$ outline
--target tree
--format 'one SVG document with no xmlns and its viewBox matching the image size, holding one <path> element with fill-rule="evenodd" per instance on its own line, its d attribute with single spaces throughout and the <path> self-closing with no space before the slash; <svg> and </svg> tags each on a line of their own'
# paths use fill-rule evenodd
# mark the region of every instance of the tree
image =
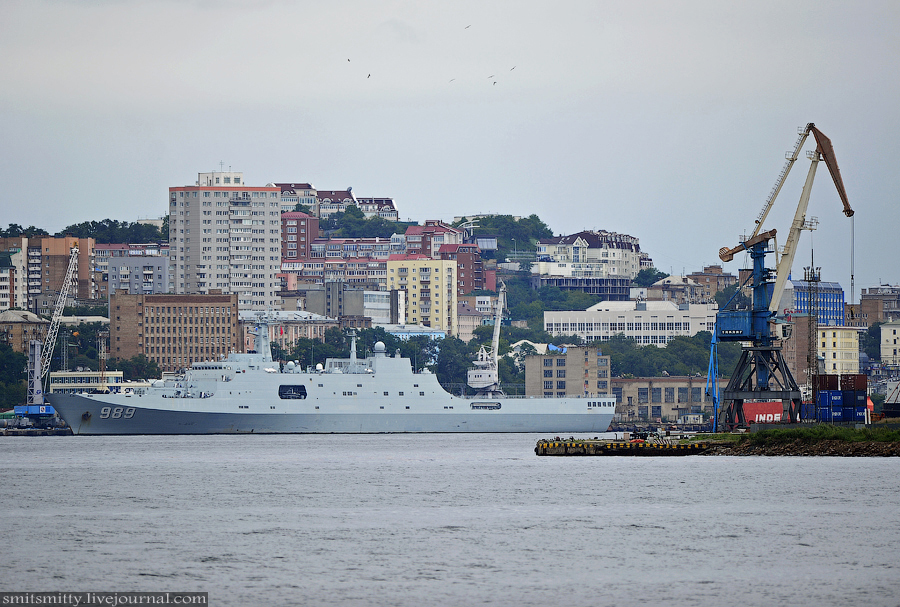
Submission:
<svg viewBox="0 0 900 607">
<path fill-rule="evenodd" d="M 150 360 L 143 354 L 139 354 L 129 359 L 116 359 L 107 367 L 114 370 L 122 370 L 124 381 L 130 381 L 146 379 L 155 379 L 161 377 L 161 372 L 156 361 Z"/>
<path fill-rule="evenodd" d="M 13 351 L 9 344 L 1 343 L 0 348 L 0 409 L 7 409 L 24 403 L 26 391 L 25 381 L 27 376 L 26 368 L 27 360 L 25 354 Z"/>
<path fill-rule="evenodd" d="M 881 322 L 876 322 L 868 328 L 866 332 L 860 334 L 860 350 L 866 353 L 869 357 L 870 361 L 880 361 L 881 339 L 881 326 L 885 323 Z"/>
<path fill-rule="evenodd" d="M 669 276 L 669 274 L 659 271 L 654 267 L 649 268 L 644 268 L 639 271 L 632 283 L 636 287 L 650 287 L 656 282 Z"/>
<path fill-rule="evenodd" d="M 466 343 L 455 337 L 447 337 L 439 341 L 437 358 L 436 362 L 431 368 L 437 376 L 439 382 L 448 392 L 457 393 L 463 390 L 467 381 L 467 373 L 471 365 L 471 357 L 473 350 Z"/>
</svg>

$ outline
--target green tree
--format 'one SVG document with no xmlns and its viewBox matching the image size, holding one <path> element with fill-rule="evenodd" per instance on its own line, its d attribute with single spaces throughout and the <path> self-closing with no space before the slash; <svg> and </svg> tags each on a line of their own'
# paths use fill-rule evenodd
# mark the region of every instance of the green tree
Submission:
<svg viewBox="0 0 900 607">
<path fill-rule="evenodd" d="M 669 276 L 669 274 L 660 271 L 655 268 L 644 268 L 639 271 L 632 283 L 636 287 L 649 287 L 656 282 Z"/>
<path fill-rule="evenodd" d="M 150 360 L 143 354 L 139 354 L 129 359 L 114 359 L 107 368 L 115 370 L 122 370 L 124 381 L 130 381 L 148 379 L 157 379 L 161 377 L 161 372 L 156 361 Z"/>
<path fill-rule="evenodd" d="M 7 409 L 25 402 L 26 389 L 25 382 L 27 375 L 26 367 L 28 358 L 23 353 L 15 352 L 8 344 L 0 343 L 0 409 Z"/>
<path fill-rule="evenodd" d="M 447 391 L 458 394 L 465 386 L 467 379 L 467 373 L 472 364 L 472 349 L 466 343 L 455 337 L 447 337 L 439 341 L 437 358 L 436 363 L 430 367 L 437 376 L 439 382 Z"/>
<path fill-rule="evenodd" d="M 883 322 L 875 322 L 868 328 L 866 332 L 860 334 L 860 350 L 866 353 L 871 361 L 880 361 L 881 329 Z"/>
</svg>

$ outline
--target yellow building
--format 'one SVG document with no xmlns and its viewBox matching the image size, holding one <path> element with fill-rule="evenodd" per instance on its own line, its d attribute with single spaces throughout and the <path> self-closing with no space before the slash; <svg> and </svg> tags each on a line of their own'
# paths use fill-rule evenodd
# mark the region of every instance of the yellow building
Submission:
<svg viewBox="0 0 900 607">
<path fill-rule="evenodd" d="M 406 304 L 405 317 L 401 313 L 401 323 L 419 324 L 444 331 L 447 335 L 456 336 L 458 332 L 457 313 L 457 293 L 455 288 L 457 268 L 456 260 L 433 259 L 423 255 L 392 255 L 387 261 L 388 290 L 402 290 L 406 292 L 405 300 Z"/>
<path fill-rule="evenodd" d="M 819 353 L 824 359 L 825 372 L 832 375 L 839 374 L 859 374 L 859 329 L 854 327 L 838 326 L 818 326 Z"/>
</svg>

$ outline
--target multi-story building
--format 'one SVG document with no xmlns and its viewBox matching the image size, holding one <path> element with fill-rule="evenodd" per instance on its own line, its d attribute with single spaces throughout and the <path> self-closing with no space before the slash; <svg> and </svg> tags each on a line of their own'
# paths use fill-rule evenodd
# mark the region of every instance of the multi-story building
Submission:
<svg viewBox="0 0 900 607">
<path fill-rule="evenodd" d="M 737 277 L 730 273 L 725 273 L 721 265 L 705 266 L 701 272 L 694 272 L 686 276 L 695 282 L 699 287 L 701 291 L 702 301 L 707 302 L 713 301 L 716 293 L 723 290 L 737 282 Z"/>
<path fill-rule="evenodd" d="M 344 213 L 349 206 L 356 206 L 357 202 L 352 192 L 352 188 L 349 187 L 345 190 L 316 190 L 316 204 L 313 210 L 315 215 L 321 219 L 327 219 L 333 214 L 339 212 Z"/>
<path fill-rule="evenodd" d="M 282 212 L 294 212 L 298 205 L 304 205 L 314 212 L 317 207 L 317 191 L 310 183 L 275 183 L 274 185 L 281 189 L 281 208 Z"/>
<path fill-rule="evenodd" d="M 537 262 L 531 267 L 534 274 L 567 278 L 589 278 L 596 279 L 619 278 L 634 279 L 643 267 L 652 267 L 652 261 L 646 253 L 641 252 L 638 238 L 627 235 L 604 231 L 583 231 L 575 234 L 539 240 L 536 252 Z"/>
<path fill-rule="evenodd" d="M 584 396 L 602 396 L 610 394 L 610 357 L 603 355 L 601 349 L 594 347 L 570 347 L 555 350 L 549 349 L 545 355 L 533 355 L 525 357 L 525 392 L 527 396 L 561 397 Z"/>
<path fill-rule="evenodd" d="M 886 322 L 880 326 L 881 337 L 880 342 L 881 361 L 884 366 L 896 369 L 900 366 L 900 333 L 900 320 Z"/>
<path fill-rule="evenodd" d="M 793 313 L 810 313 L 810 289 L 817 293 L 818 307 L 818 325 L 843 326 L 845 309 L 844 292 L 839 283 L 829 282 L 810 283 L 805 281 L 788 279 L 786 282 L 778 310 L 779 315 L 789 315 Z"/>
<path fill-rule="evenodd" d="M 439 254 L 441 259 L 456 260 L 457 264 L 457 295 L 462 296 L 485 288 L 483 264 L 480 251 L 475 244 L 445 244 L 440 247 Z"/>
<path fill-rule="evenodd" d="M 407 321 L 413 324 L 420 324 L 444 331 L 448 335 L 457 335 L 456 314 L 457 310 L 456 261 L 436 259 L 422 255 L 396 255 L 389 258 L 386 264 L 388 281 L 388 290 L 401 290 L 406 292 L 405 299 L 407 306 Z"/>
<path fill-rule="evenodd" d="M 237 293 L 223 294 L 219 289 L 212 289 L 208 294 L 129 294 L 121 290 L 110 294 L 110 357 L 128 359 L 140 354 L 156 362 L 162 371 L 176 371 L 189 366 L 194 362 L 220 359 L 232 351 L 241 351 L 242 343 L 238 330 L 238 313 L 239 299 Z"/>
<path fill-rule="evenodd" d="M 396 209 L 392 198 L 357 198 L 357 205 L 366 218 L 379 217 L 389 221 L 398 221 L 398 213 Z"/>
<path fill-rule="evenodd" d="M 692 303 L 708 303 L 714 300 L 705 296 L 704 289 L 692 279 L 684 276 L 668 276 L 652 284 L 647 290 L 647 299 L 657 301 L 671 301 L 677 304 Z"/>
<path fill-rule="evenodd" d="M 465 233 L 461 230 L 452 227 L 438 220 L 426 220 L 424 225 L 409 226 L 405 232 L 406 250 L 407 255 L 422 255 L 434 258 L 440 258 L 440 250 L 443 245 L 458 244 L 463 244 Z"/>
<path fill-rule="evenodd" d="M 900 320 L 900 286 L 883 285 L 862 290 L 858 306 L 860 311 L 859 316 L 864 320 L 867 327 L 877 322 L 886 322 Z"/>
<path fill-rule="evenodd" d="M 25 251 L 20 249 L 0 250 L 0 312 L 13 308 L 25 308 L 27 304 L 27 264 Z"/>
<path fill-rule="evenodd" d="M 312 242 L 317 239 L 319 230 L 319 219 L 302 212 L 282 212 L 281 221 L 282 260 L 287 261 L 305 260 L 310 259 Z"/>
<path fill-rule="evenodd" d="M 340 321 L 336 318 L 331 318 L 306 311 L 267 311 L 269 339 L 273 343 L 289 354 L 301 338 L 317 340 L 324 342 L 326 331 L 330 328 L 340 328 Z M 258 319 L 256 313 L 248 311 L 239 312 L 240 334 L 246 351 L 253 350 L 255 346 L 255 329 Z"/>
<path fill-rule="evenodd" d="M 0 313 L 0 343 L 8 344 L 15 352 L 27 354 L 29 341 L 33 340 L 44 341 L 49 328 L 50 322 L 37 316 L 34 313 L 22 310 L 7 310 Z"/>
<path fill-rule="evenodd" d="M 818 329 L 819 354 L 824 360 L 825 374 L 859 374 L 859 335 L 860 329 L 852 327 L 840 326 L 823 326 L 819 324 Z"/>
<path fill-rule="evenodd" d="M 95 243 L 93 238 L 55 237 L 42 236 L 29 238 L 5 239 L 7 243 L 0 243 L 0 248 L 8 247 L 13 240 L 18 240 L 21 248 L 26 249 L 28 309 L 38 314 L 48 315 L 52 314 L 69 265 L 71 249 L 77 246 L 79 250 L 76 260 L 75 284 L 68 294 L 68 300 L 71 305 L 77 300 L 87 301 L 101 299 L 101 294 L 94 269 L 94 251 Z"/>
<path fill-rule="evenodd" d="M 634 339 L 636 343 L 664 346 L 676 336 L 692 336 L 701 331 L 713 331 L 718 310 L 717 304 L 676 304 L 670 301 L 623 302 L 617 301 L 603 301 L 583 311 L 544 311 L 544 329 L 552 335 L 577 335 L 586 341 L 601 340 L 606 341 L 612 336 L 620 334 Z"/>
<path fill-rule="evenodd" d="M 468 342 L 473 338 L 475 329 L 483 324 L 484 315 L 473 308 L 467 302 L 460 300 L 457 307 L 457 325 L 458 329 L 457 336 L 461 341 Z"/>
<path fill-rule="evenodd" d="M 667 376 L 661 377 L 627 378 L 615 378 L 611 380 L 611 391 L 616 400 L 616 420 L 627 422 L 639 421 L 674 422 L 685 415 L 712 414 L 714 406 L 711 396 L 706 390 L 707 376 L 691 377 Z M 721 377 L 717 381 L 720 392 L 726 387 L 729 380 Z"/>
<path fill-rule="evenodd" d="M 237 294 L 240 308 L 261 310 L 278 308 L 281 304 L 276 295 L 280 285 L 277 275 L 281 270 L 281 189 L 273 184 L 262 187 L 249 187 L 243 181 L 243 173 L 229 172 L 200 173 L 195 186 L 169 187 L 170 245 L 170 267 L 175 294 L 205 294 L 214 289 Z"/>
</svg>

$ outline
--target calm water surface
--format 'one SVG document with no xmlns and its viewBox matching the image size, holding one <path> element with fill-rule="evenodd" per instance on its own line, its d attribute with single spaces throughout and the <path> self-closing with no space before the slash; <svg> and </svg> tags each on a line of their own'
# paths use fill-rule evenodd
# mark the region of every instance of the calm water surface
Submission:
<svg viewBox="0 0 900 607">
<path fill-rule="evenodd" d="M 679 458 L 539 458 L 532 454 L 537 435 L 330 435 L 320 436 L 105 437 L 0 438 L 0 511 L 2 515 L 2 590 L 61 591 L 209 591 L 212 605 L 606 605 L 636 603 L 679 605 L 900 605 L 900 458 L 739 458 L 698 456 Z"/>
</svg>

